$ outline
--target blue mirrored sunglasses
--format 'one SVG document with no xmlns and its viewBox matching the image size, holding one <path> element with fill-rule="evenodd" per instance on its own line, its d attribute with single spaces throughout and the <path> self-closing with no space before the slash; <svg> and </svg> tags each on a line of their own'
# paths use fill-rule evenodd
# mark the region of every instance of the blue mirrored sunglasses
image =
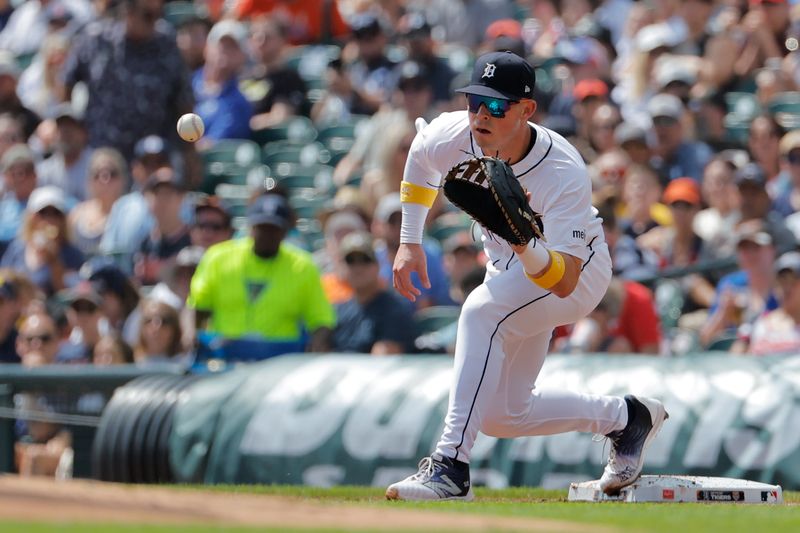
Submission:
<svg viewBox="0 0 800 533">
<path fill-rule="evenodd" d="M 489 114 L 493 117 L 497 118 L 501 118 L 505 117 L 505 114 L 516 101 L 477 95 L 473 94 L 467 94 L 468 110 L 473 113 L 478 113 L 481 105 L 484 105 Z"/>
</svg>

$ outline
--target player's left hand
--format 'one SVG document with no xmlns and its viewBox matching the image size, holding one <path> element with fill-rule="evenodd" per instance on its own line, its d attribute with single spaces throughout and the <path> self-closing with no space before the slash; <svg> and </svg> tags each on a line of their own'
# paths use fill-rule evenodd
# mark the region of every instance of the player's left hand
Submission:
<svg viewBox="0 0 800 533">
<path fill-rule="evenodd" d="M 415 244 L 405 243 L 400 245 L 394 261 L 393 270 L 393 284 L 398 293 L 414 303 L 421 292 L 411 281 L 411 274 L 416 271 L 424 288 L 430 288 L 430 283 L 427 272 L 427 262 L 425 252 L 420 244 Z"/>
</svg>

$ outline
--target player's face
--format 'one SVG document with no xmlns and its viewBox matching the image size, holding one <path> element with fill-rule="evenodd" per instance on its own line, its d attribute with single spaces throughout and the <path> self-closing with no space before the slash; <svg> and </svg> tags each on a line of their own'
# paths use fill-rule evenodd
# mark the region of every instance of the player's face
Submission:
<svg viewBox="0 0 800 533">
<path fill-rule="evenodd" d="M 469 112 L 470 128 L 474 138 L 477 143 L 485 153 L 501 152 L 510 145 L 514 145 L 514 140 L 519 138 L 520 131 L 526 127 L 528 121 L 535 111 L 536 103 L 529 99 L 518 101 L 490 98 L 473 95 L 467 95 L 466 99 Z"/>
</svg>

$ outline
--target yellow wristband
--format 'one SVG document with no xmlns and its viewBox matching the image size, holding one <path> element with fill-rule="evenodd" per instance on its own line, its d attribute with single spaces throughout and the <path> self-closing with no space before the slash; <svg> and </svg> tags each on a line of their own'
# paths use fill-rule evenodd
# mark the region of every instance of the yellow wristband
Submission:
<svg viewBox="0 0 800 533">
<path fill-rule="evenodd" d="M 400 190 L 401 200 L 403 202 L 413 203 L 423 205 L 428 208 L 432 207 L 437 195 L 438 191 L 433 189 L 405 181 L 402 181 Z"/>
<path fill-rule="evenodd" d="M 547 290 L 554 286 L 563 278 L 565 271 L 565 259 L 560 253 L 548 250 L 551 260 L 550 266 L 545 273 L 538 277 L 535 277 L 526 272 L 525 273 L 530 280 L 542 288 Z"/>
</svg>

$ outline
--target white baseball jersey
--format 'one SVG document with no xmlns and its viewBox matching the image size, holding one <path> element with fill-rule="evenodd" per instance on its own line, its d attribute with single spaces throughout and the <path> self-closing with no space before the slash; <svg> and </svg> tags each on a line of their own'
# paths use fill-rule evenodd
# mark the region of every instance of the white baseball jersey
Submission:
<svg viewBox="0 0 800 533">
<path fill-rule="evenodd" d="M 549 249 L 566 253 L 587 261 L 591 253 L 590 247 L 604 242 L 601 221 L 591 203 L 591 183 L 580 155 L 568 141 L 552 130 L 530 123 L 536 135 L 535 142 L 527 155 L 511 167 L 522 186 L 531 192 L 531 207 L 536 212 L 542 214 L 546 244 Z M 419 185 L 439 188 L 444 175 L 451 167 L 469 158 L 474 154 L 478 156 L 495 154 L 484 154 L 474 140 L 470 131 L 468 114 L 465 110 L 442 114 L 417 134 L 412 145 L 405 169 L 404 180 Z M 490 273 L 507 270 L 514 255 L 510 245 L 481 227 L 483 243 L 489 259 L 487 266 Z"/>
</svg>

